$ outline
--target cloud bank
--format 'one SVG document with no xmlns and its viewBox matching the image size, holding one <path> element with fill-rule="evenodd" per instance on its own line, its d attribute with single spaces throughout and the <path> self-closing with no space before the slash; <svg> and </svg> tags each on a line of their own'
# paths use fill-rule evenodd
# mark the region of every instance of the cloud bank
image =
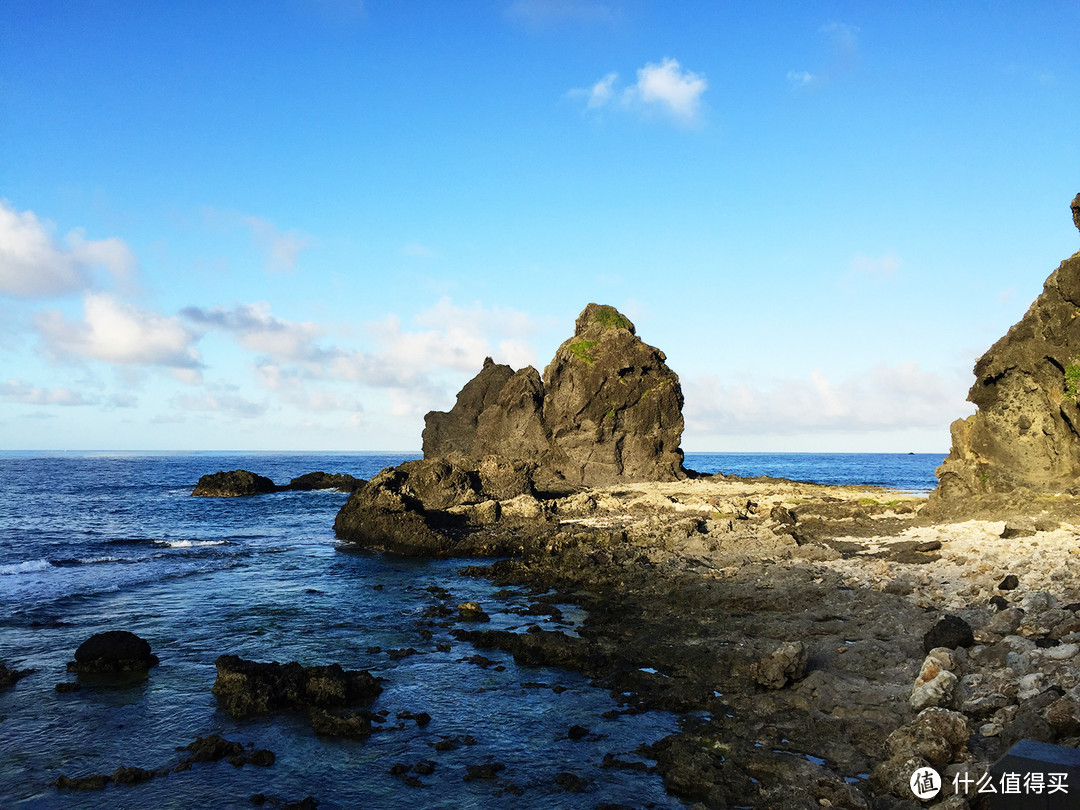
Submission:
<svg viewBox="0 0 1080 810">
<path fill-rule="evenodd" d="M 87 240 L 82 229 L 72 230 L 61 242 L 54 238 L 52 225 L 39 219 L 32 211 L 19 212 L 8 200 L 0 200 L 0 295 L 29 299 L 47 299 L 81 292 L 93 286 L 95 270 L 103 271 L 115 282 L 127 282 L 138 268 L 135 256 L 125 242 L 117 238 Z"/>
</svg>

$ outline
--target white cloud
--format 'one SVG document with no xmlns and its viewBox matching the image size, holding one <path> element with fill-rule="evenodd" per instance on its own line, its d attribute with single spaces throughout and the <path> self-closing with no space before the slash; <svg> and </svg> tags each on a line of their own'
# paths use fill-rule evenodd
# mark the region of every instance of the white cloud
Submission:
<svg viewBox="0 0 1080 810">
<path fill-rule="evenodd" d="M 708 87 L 705 75 L 682 69 L 677 59 L 665 58 L 659 63 L 648 63 L 637 71 L 637 82 L 618 91 L 618 73 L 610 73 L 588 88 L 575 88 L 566 95 L 570 98 L 584 98 L 587 109 L 598 110 L 612 106 L 646 116 L 660 113 L 683 125 L 697 124 L 700 116 L 701 98 Z"/>
<path fill-rule="evenodd" d="M 279 358 L 294 360 L 311 360 L 320 358 L 323 354 L 314 343 L 323 335 L 323 330 L 314 323 L 284 321 L 271 315 L 269 305 L 264 302 L 234 305 L 230 310 L 222 308 L 204 309 L 197 307 L 186 307 L 179 313 L 197 327 L 204 330 L 216 329 L 232 333 L 239 344 L 252 351 L 266 354 Z"/>
<path fill-rule="evenodd" d="M 313 246 L 313 241 L 296 230 L 282 231 L 270 221 L 257 216 L 244 216 L 241 221 L 250 227 L 257 245 L 267 253 L 267 269 L 274 272 L 285 272 L 294 270 L 300 251 Z"/>
<path fill-rule="evenodd" d="M 617 73 L 612 72 L 596 83 L 590 88 L 588 94 L 587 107 L 591 109 L 602 107 L 608 103 L 613 97 L 613 89 L 614 85 L 617 80 Z"/>
<path fill-rule="evenodd" d="M 972 410 L 965 402 L 968 382 L 960 377 L 949 378 L 921 369 L 915 361 L 892 365 L 881 364 L 835 383 L 817 368 L 806 377 L 775 381 L 767 385 L 752 385 L 724 382 L 713 376 L 702 376 L 685 381 L 687 430 L 698 434 L 718 436 L 743 434 L 780 435 L 826 432 L 894 431 L 918 428 L 939 428 L 946 437 L 949 423 Z"/>
<path fill-rule="evenodd" d="M 173 407 L 186 413 L 195 412 L 219 412 L 238 417 L 248 419 L 259 417 L 265 414 L 268 409 L 267 402 L 256 402 L 234 394 L 210 392 L 196 395 L 191 394 L 176 396 L 169 402 Z"/>
<path fill-rule="evenodd" d="M 10 379 L 5 382 L 0 382 L 0 399 L 9 402 L 21 404 L 42 405 L 79 406 L 91 404 L 84 396 L 65 387 L 47 389 L 31 385 L 16 379 Z"/>
<path fill-rule="evenodd" d="M 19 212 L 7 200 L 0 200 L 0 294 L 21 298 L 47 298 L 85 291 L 94 283 L 94 270 L 104 270 L 114 281 L 127 282 L 137 267 L 136 259 L 127 244 L 115 237 L 101 240 L 87 240 L 81 228 L 71 231 L 61 243 L 54 238 L 51 224 L 40 220 L 32 211 Z"/>
<path fill-rule="evenodd" d="M 220 210 L 208 206 L 203 208 L 202 215 L 206 225 L 220 231 L 228 231 L 240 229 L 249 231 L 255 246 L 266 255 L 266 269 L 270 272 L 289 272 L 294 270 L 301 251 L 315 246 L 315 239 L 295 229 L 284 231 L 271 221 L 262 217 L 244 214 L 230 210 Z"/>
<path fill-rule="evenodd" d="M 523 23 L 534 29 L 546 28 L 566 22 L 591 23 L 609 23 L 616 20 L 620 14 L 609 4 L 592 0 L 514 0 L 506 9 L 505 14 L 511 20 Z"/>
<path fill-rule="evenodd" d="M 86 294 L 83 301 L 84 315 L 82 320 L 70 321 L 60 312 L 53 310 L 39 312 L 35 318 L 35 328 L 43 339 L 48 352 L 58 358 L 79 357 L 120 364 L 141 365 L 157 365 L 182 369 L 195 370 L 201 366 L 201 358 L 194 345 L 198 337 L 179 318 L 166 316 L 122 302 L 112 295 L 101 293 Z"/>
<path fill-rule="evenodd" d="M 682 70 L 677 60 L 665 57 L 660 64 L 650 63 L 637 71 L 638 83 L 629 90 L 646 105 L 659 105 L 680 121 L 691 122 L 698 116 L 700 97 L 709 86 L 703 75 Z"/>
</svg>

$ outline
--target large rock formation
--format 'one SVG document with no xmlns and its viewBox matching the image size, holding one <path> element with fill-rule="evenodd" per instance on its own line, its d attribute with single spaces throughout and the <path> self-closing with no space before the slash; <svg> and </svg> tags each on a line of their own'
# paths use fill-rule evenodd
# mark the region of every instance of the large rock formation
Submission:
<svg viewBox="0 0 1080 810">
<path fill-rule="evenodd" d="M 577 319 L 573 336 L 561 345 L 542 376 L 531 366 L 517 371 L 487 359 L 481 372 L 464 386 L 450 412 L 428 412 L 422 446 L 426 460 L 456 454 L 476 458 L 490 455 L 536 463 L 535 481 L 542 487 L 607 485 L 621 481 L 672 480 L 684 477 L 680 444 L 683 422 L 681 410 L 683 399 L 678 377 L 667 365 L 664 353 L 638 339 L 634 325 L 613 307 L 590 303 Z"/>
<path fill-rule="evenodd" d="M 952 424 L 952 449 L 936 472 L 939 483 L 930 500 L 930 511 L 942 516 L 1006 511 L 1039 494 L 1080 494 L 1080 252 L 1065 260 L 1046 280 L 1044 289 L 1021 320 L 977 361 L 974 370 L 976 380 L 967 398 L 979 408 L 975 414 Z M 1080 229 L 1080 194 L 1072 201 L 1073 220 Z"/>
<path fill-rule="evenodd" d="M 534 496 L 531 463 L 491 456 L 477 460 L 454 454 L 449 457 L 411 461 L 385 469 L 353 493 L 339 511 L 333 526 L 337 537 L 363 547 L 408 556 L 442 557 L 505 554 L 515 550 L 523 521 L 542 522 L 542 510 Z"/>
</svg>

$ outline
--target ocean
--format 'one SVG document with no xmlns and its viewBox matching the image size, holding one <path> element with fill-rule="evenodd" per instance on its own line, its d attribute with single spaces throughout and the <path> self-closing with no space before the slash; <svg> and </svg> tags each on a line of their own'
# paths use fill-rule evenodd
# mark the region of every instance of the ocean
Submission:
<svg viewBox="0 0 1080 810">
<path fill-rule="evenodd" d="M 524 589 L 499 602 L 490 582 L 459 574 L 463 561 L 408 560 L 342 550 L 335 541 L 331 524 L 346 495 L 334 492 L 286 492 L 241 499 L 191 498 L 193 485 L 202 474 L 243 467 L 283 483 L 308 471 L 345 472 L 364 478 L 418 454 L 42 453 L 4 452 L 0 462 L 0 662 L 35 672 L 0 693 L 0 808 L 249 808 L 256 793 L 289 802 L 313 796 L 321 809 L 415 806 L 435 808 L 590 808 L 605 802 L 640 807 L 682 807 L 649 772 L 602 767 L 605 754 L 642 762 L 634 750 L 678 730 L 678 717 L 662 712 L 617 715 L 619 699 L 571 672 L 517 665 L 507 653 L 485 650 L 490 666 L 467 661 L 478 652 L 423 616 L 441 601 L 429 588 L 449 590 L 455 603 L 478 600 L 492 616 L 487 628 L 523 630 L 533 624 L 572 633 L 581 611 L 563 604 L 563 619 L 514 613 L 528 604 Z M 218 709 L 212 690 L 216 657 L 229 652 L 248 659 L 364 668 L 385 680 L 383 693 L 368 708 L 389 714 L 427 712 L 433 720 L 423 728 L 410 721 L 361 741 L 319 737 L 301 715 L 282 713 L 235 721 Z M 943 455 L 689 454 L 686 465 L 701 472 L 761 475 L 834 483 L 874 484 L 922 493 L 934 486 L 933 471 Z M 75 679 L 64 670 L 80 643 L 98 631 L 126 629 L 148 640 L 160 661 L 146 679 L 111 688 L 96 687 L 60 694 L 54 685 Z M 138 785 L 110 785 L 101 791 L 69 791 L 50 786 L 58 778 L 111 773 L 121 766 L 154 769 L 174 766 L 182 756 L 177 749 L 210 734 L 273 751 L 278 759 L 272 767 L 209 762 Z M 436 769 L 413 788 L 390 770 L 395 764 L 434 760 Z M 496 761 L 506 766 L 494 779 L 465 780 L 466 766 Z M 585 793 L 565 792 L 555 778 L 566 771 L 590 780 Z M 439 740 L 469 737 L 476 743 L 444 752 L 432 748 Z M 567 737 L 570 725 L 583 725 L 592 733 L 577 742 Z M 416 650 L 399 658 L 388 650 Z"/>
</svg>

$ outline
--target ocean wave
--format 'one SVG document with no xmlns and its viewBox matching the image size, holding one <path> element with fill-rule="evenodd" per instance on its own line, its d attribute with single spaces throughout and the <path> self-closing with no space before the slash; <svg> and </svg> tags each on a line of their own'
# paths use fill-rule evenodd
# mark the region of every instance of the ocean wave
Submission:
<svg viewBox="0 0 1080 810">
<path fill-rule="evenodd" d="M 155 545 L 171 548 L 186 548 L 210 546 L 229 545 L 229 540 L 192 540 L 177 540 L 173 541 L 165 540 L 154 540 Z"/>
<path fill-rule="evenodd" d="M 0 576 L 6 576 L 37 572 L 47 569 L 50 563 L 45 559 L 38 559 L 19 563 L 0 565 Z"/>
</svg>

